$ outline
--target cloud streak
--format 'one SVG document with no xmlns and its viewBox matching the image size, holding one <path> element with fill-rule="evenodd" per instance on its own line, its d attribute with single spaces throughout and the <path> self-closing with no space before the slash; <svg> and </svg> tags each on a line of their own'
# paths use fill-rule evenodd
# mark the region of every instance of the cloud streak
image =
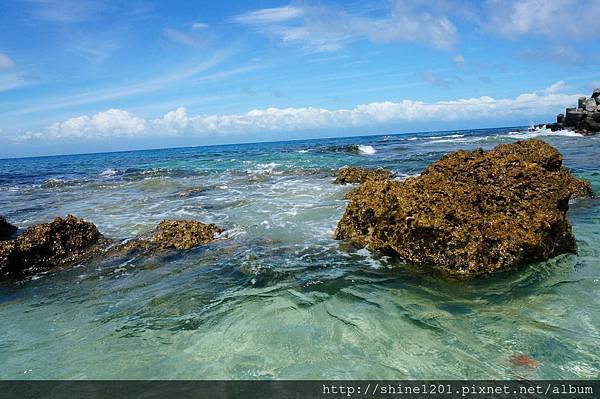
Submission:
<svg viewBox="0 0 600 399">
<path fill-rule="evenodd" d="M 21 134 L 16 140 L 42 139 L 51 140 L 78 139 L 99 139 L 125 137 L 149 137 L 227 135 L 267 132 L 286 132 L 316 129 L 346 128 L 412 121 L 447 121 L 510 117 L 518 116 L 527 117 L 553 112 L 577 100 L 579 94 L 565 94 L 561 92 L 565 86 L 564 82 L 558 82 L 548 88 L 535 92 L 522 94 L 512 99 L 497 99 L 487 96 L 465 99 L 431 102 L 405 100 L 398 102 L 385 101 L 359 105 L 353 108 L 332 110 L 314 107 L 294 108 L 277 108 L 255 109 L 243 114 L 213 115 L 189 115 L 186 109 L 181 107 L 160 117 L 152 119 L 145 119 L 123 110 L 112 109 L 89 116 L 85 115 L 54 123 L 42 132 Z"/>
<path fill-rule="evenodd" d="M 300 45 L 310 52 L 326 52 L 338 50 L 350 42 L 365 39 L 375 43 L 406 42 L 416 42 L 442 49 L 452 49 L 458 38 L 457 29 L 450 20 L 436 11 L 435 4 L 415 0 L 407 1 L 391 1 L 383 16 L 375 17 L 367 17 L 338 8 L 319 5 L 304 4 L 300 6 L 290 6 L 275 8 L 260 9 L 232 17 L 231 21 L 248 26 L 263 34 L 276 38 L 282 43 Z"/>
</svg>

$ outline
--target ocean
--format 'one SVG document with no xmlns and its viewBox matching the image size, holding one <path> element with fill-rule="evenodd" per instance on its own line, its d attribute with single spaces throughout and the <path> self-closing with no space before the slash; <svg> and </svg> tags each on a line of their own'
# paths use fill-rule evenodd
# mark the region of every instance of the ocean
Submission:
<svg viewBox="0 0 600 399">
<path fill-rule="evenodd" d="M 498 144 L 534 137 L 545 140 L 564 154 L 564 164 L 579 177 L 590 180 L 596 193 L 600 193 L 600 136 L 584 137 L 570 132 L 530 131 L 525 128 L 503 128 L 154 150 L 0 160 L 0 214 L 21 228 L 71 213 L 94 223 L 105 236 L 123 240 L 148 232 L 163 219 L 192 219 L 226 228 L 228 237 L 187 251 L 162 253 L 144 258 L 106 257 L 18 281 L 0 281 L 0 379 L 513 379 L 598 379 L 600 368 L 600 199 L 572 199 L 568 213 L 579 248 L 579 255 L 565 255 L 486 278 L 461 281 L 442 279 L 428 271 L 416 270 L 392 258 L 331 238 L 347 203 L 343 195 L 354 187 L 333 184 L 333 173 L 345 165 L 391 168 L 401 178 L 416 175 L 444 154 L 458 149 L 491 148 Z M 531 357 L 539 367 L 515 364 L 514 356 Z"/>
</svg>

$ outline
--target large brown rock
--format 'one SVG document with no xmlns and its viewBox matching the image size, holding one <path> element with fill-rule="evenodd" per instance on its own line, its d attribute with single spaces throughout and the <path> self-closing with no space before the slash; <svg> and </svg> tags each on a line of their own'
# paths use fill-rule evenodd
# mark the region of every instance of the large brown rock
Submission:
<svg viewBox="0 0 600 399">
<path fill-rule="evenodd" d="M 362 183 L 369 179 L 376 180 L 385 180 L 393 177 L 393 172 L 383 169 L 370 169 L 354 167 L 345 167 L 340 169 L 334 182 L 338 184 L 358 183 Z"/>
<path fill-rule="evenodd" d="M 102 237 L 95 225 L 68 214 L 66 218 L 56 218 L 53 222 L 35 225 L 29 228 L 13 241 L 0 241 L 0 276 L 25 276 L 48 270 L 66 264 L 80 261 L 90 254 L 92 248 Z"/>
<path fill-rule="evenodd" d="M 17 227 L 8 222 L 4 217 L 0 216 L 0 240 L 6 240 L 11 238 L 17 230 Z"/>
<path fill-rule="evenodd" d="M 562 155 L 551 146 L 540 140 L 529 140 L 499 146 L 488 152 L 482 150 L 454 152 L 445 156 L 430 166 L 418 177 L 408 178 L 405 182 L 367 180 L 354 192 L 335 233 L 335 239 L 349 239 L 361 245 L 398 255 L 412 265 L 436 267 L 451 275 L 470 276 L 491 273 L 531 262 L 544 260 L 563 253 L 576 253 L 576 243 L 566 216 L 569 200 L 578 187 L 587 186 L 562 167 Z"/>
</svg>

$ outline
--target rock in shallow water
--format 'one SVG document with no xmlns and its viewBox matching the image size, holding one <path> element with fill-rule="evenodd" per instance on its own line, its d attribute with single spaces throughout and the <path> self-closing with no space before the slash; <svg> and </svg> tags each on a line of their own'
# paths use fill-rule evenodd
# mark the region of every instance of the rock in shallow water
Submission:
<svg viewBox="0 0 600 399">
<path fill-rule="evenodd" d="M 65 264 L 79 261 L 90 254 L 91 249 L 102 237 L 95 225 L 73 216 L 69 215 L 64 219 L 58 217 L 53 222 L 35 225 L 29 228 L 13 241 L 0 241 L 0 276 L 25 276 L 48 270 Z"/>
<path fill-rule="evenodd" d="M 175 220 L 163 220 L 157 227 L 152 239 L 153 242 L 164 248 L 173 248 L 181 250 L 189 249 L 196 246 L 207 243 L 213 240 L 217 234 L 222 233 L 223 229 L 214 224 L 205 224 L 197 221 Z"/>
<path fill-rule="evenodd" d="M 0 216 L 0 240 L 6 240 L 10 239 L 13 234 L 17 231 L 17 227 L 8 222 L 4 217 Z"/>
<path fill-rule="evenodd" d="M 185 250 L 213 241 L 217 235 L 225 230 L 214 224 L 206 224 L 192 220 L 164 220 L 156 227 L 151 236 L 143 238 L 137 238 L 126 242 L 112 249 L 111 255 L 117 255 L 126 254 L 132 251 L 139 251 L 143 253 L 151 253 L 158 252 L 170 249 Z"/>
<path fill-rule="evenodd" d="M 497 146 L 492 151 L 458 151 L 447 155 L 428 167 L 421 175 L 402 182 L 390 180 L 381 181 L 367 180 L 354 192 L 335 233 L 335 239 L 350 239 L 361 245 L 395 254 L 414 265 L 435 267 L 451 275 L 471 276 L 490 273 L 535 261 L 541 261 L 563 253 L 576 253 L 576 243 L 566 216 L 569 198 L 577 191 L 584 195 L 589 185 L 571 175 L 562 165 L 562 156 L 551 146 L 540 140 L 530 140 Z"/>
<path fill-rule="evenodd" d="M 368 179 L 377 180 L 385 180 L 393 177 L 393 172 L 383 169 L 369 169 L 354 167 L 346 167 L 341 169 L 338 173 L 336 178 L 334 182 L 338 184 L 358 183 L 362 183 Z"/>
</svg>

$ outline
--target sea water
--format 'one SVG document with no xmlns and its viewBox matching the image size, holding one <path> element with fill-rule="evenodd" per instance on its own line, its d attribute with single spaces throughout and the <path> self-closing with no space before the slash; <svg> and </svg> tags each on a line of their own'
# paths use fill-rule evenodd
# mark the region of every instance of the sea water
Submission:
<svg viewBox="0 0 600 399">
<path fill-rule="evenodd" d="M 573 199 L 568 213 L 579 247 L 579 255 L 565 255 L 486 278 L 464 281 L 447 281 L 383 255 L 331 238 L 347 203 L 343 195 L 355 186 L 333 185 L 333 172 L 346 165 L 390 168 L 401 178 L 416 175 L 445 153 L 460 149 L 488 148 L 535 136 L 548 142 L 564 154 L 564 164 L 600 192 L 600 136 L 584 137 L 574 133 L 512 128 L 375 136 L 0 160 L 0 213 L 13 223 L 25 227 L 71 213 L 92 222 L 108 237 L 124 240 L 149 231 L 163 219 L 193 219 L 227 228 L 226 238 L 186 251 L 135 257 L 102 258 L 22 280 L 0 282 L 0 379 L 182 379 L 449 378 L 595 379 L 600 377 L 600 199 Z M 510 362 L 516 356 L 527 356 L 537 368 Z"/>
</svg>

